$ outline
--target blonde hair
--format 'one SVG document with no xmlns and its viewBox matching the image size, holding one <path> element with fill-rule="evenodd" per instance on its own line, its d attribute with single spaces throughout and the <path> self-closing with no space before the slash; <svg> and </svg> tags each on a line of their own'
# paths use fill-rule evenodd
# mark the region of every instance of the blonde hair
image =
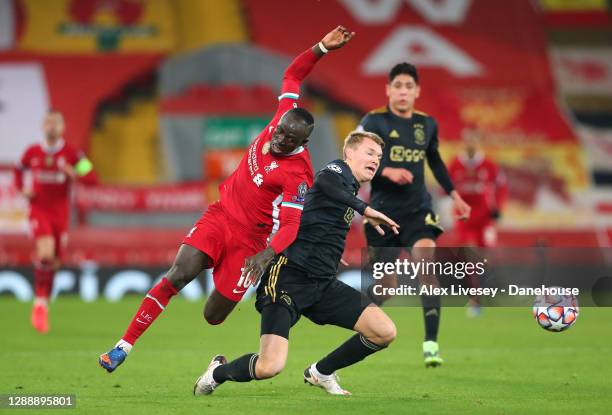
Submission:
<svg viewBox="0 0 612 415">
<path fill-rule="evenodd" d="M 343 158 L 347 159 L 346 158 L 346 151 L 348 147 L 354 148 L 363 142 L 364 138 L 369 138 L 377 144 L 381 146 L 381 149 L 384 149 L 385 145 L 384 140 L 378 135 L 374 133 L 365 131 L 356 130 L 351 132 L 350 132 L 344 141 L 343 150 Z"/>
</svg>

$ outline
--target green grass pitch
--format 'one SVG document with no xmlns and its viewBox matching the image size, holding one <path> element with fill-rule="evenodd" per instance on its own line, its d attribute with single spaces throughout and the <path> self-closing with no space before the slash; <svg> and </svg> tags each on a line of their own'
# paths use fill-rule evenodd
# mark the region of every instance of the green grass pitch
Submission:
<svg viewBox="0 0 612 415">
<path fill-rule="evenodd" d="M 441 352 L 446 361 L 442 368 L 425 370 L 421 357 L 422 319 L 421 309 L 390 307 L 385 309 L 398 326 L 398 338 L 389 348 L 352 367 L 340 371 L 341 385 L 353 393 L 350 398 L 326 395 L 322 390 L 302 384 L 302 371 L 307 365 L 323 356 L 351 335 L 348 331 L 333 327 L 319 327 L 303 319 L 292 329 L 289 357 L 285 370 L 276 378 L 259 382 L 223 384 L 212 396 L 192 397 L 193 381 L 200 375 L 214 353 L 224 353 L 230 359 L 258 349 L 259 317 L 251 302 L 242 303 L 222 326 L 207 326 L 201 317 L 202 304 L 175 299 L 137 344 L 125 363 L 114 374 L 108 374 L 97 365 L 97 356 L 111 347 L 122 333 L 140 301 L 135 295 L 119 303 L 98 302 L 87 304 L 74 297 L 64 297 L 53 303 L 51 311 L 51 333 L 39 336 L 29 325 L 30 305 L 6 297 L 0 298 L 0 394 L 71 393 L 77 396 L 77 409 L 51 411 L 55 413 L 117 414 L 220 413 L 275 414 L 317 413 L 334 414 L 564 414 L 609 414 L 612 409 L 612 308 L 583 308 L 575 326 L 563 333 L 550 333 L 540 329 L 532 318 L 530 309 L 488 308 L 479 319 L 468 319 L 461 308 L 443 309 L 440 336 Z M 21 410 L 14 413 L 41 413 L 41 410 Z"/>
</svg>

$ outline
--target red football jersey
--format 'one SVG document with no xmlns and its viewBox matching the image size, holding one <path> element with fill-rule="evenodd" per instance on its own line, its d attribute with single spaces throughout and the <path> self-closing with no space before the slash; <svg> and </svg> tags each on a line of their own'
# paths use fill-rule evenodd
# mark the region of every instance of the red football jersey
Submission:
<svg viewBox="0 0 612 415">
<path fill-rule="evenodd" d="M 285 112 L 297 106 L 301 81 L 311 69 L 318 59 L 312 51 L 308 50 L 297 57 L 286 71 L 277 111 L 272 120 L 251 144 L 234 173 L 220 185 L 220 201 L 225 211 L 240 224 L 250 229 L 273 233 L 288 222 L 299 225 L 299 215 L 303 208 L 305 193 L 312 186 L 313 174 L 309 153 L 306 147 L 300 147 L 290 154 L 277 156 L 270 153 L 270 141 L 280 119 Z M 278 252 L 284 250 L 286 244 L 278 242 L 276 247 L 273 239 L 271 246 Z M 294 235 L 288 239 L 279 233 L 277 240 L 281 239 L 293 241 Z M 298 226 L 293 226 L 296 232 Z"/>
<path fill-rule="evenodd" d="M 21 190 L 23 186 L 23 170 L 30 170 L 32 179 L 31 188 L 34 194 L 30 202 L 30 208 L 32 212 L 40 212 L 63 218 L 68 218 L 70 192 L 72 180 L 62 171 L 62 166 L 66 165 L 75 166 L 82 155 L 61 140 L 52 147 L 48 146 L 45 142 L 28 147 L 15 169 L 15 177 L 16 187 Z"/>
<path fill-rule="evenodd" d="M 487 158 L 481 152 L 472 159 L 467 158 L 464 154 L 455 157 L 449 165 L 449 173 L 456 189 L 465 201 L 472 209 L 470 217 L 466 222 L 466 226 L 471 224 L 480 226 L 489 222 L 493 211 L 502 209 L 506 196 L 506 189 L 505 180 L 498 167 L 494 162 Z"/>
</svg>

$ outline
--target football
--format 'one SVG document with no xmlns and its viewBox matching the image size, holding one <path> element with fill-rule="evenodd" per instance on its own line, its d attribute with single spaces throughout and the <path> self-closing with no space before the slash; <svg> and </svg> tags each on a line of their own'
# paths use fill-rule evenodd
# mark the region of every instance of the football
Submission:
<svg viewBox="0 0 612 415">
<path fill-rule="evenodd" d="M 576 322 L 579 314 L 579 308 L 577 298 L 572 295 L 541 295 L 535 298 L 533 306 L 533 315 L 539 326 L 549 331 L 558 332 L 566 330 Z"/>
</svg>

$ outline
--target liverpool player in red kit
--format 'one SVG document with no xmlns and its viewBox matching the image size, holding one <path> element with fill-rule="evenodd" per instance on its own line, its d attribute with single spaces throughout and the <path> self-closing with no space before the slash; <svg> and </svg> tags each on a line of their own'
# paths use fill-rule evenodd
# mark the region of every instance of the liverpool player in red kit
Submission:
<svg viewBox="0 0 612 415">
<path fill-rule="evenodd" d="M 98 363 L 109 372 L 114 371 L 124 360 L 135 342 L 165 308 L 172 297 L 206 268 L 213 268 L 215 288 L 205 304 L 204 317 L 210 324 L 222 323 L 243 296 L 252 281 L 249 276 L 252 272 L 260 274 L 274 257 L 290 245 L 296 237 L 306 192 L 312 183 L 313 175 L 309 154 L 305 145 L 314 127 L 314 120 L 308 111 L 297 107 L 301 83 L 321 57 L 330 50 L 341 48 L 354 34 L 339 26 L 329 33 L 316 45 L 297 56 L 285 72 L 278 108 L 272 120 L 253 141 L 234 173 L 220 185 L 220 200 L 212 204 L 184 239 L 172 266 L 164 278 L 149 291 L 125 333 L 114 348 L 100 356 Z"/>
<path fill-rule="evenodd" d="M 84 156 L 67 145 L 62 138 L 65 127 L 62 113 L 51 109 L 46 116 L 43 125 L 45 139 L 42 143 L 29 146 L 15 169 L 15 186 L 29 200 L 30 206 L 29 218 L 32 235 L 35 241 L 34 285 L 35 299 L 31 319 L 33 327 L 41 333 L 45 333 L 49 330 L 48 313 L 48 301 L 52 290 L 54 275 L 61 263 L 62 253 L 66 246 L 69 217 L 69 201 L 71 184 L 76 179 L 83 176 L 93 181 L 92 165 Z M 25 186 L 23 173 L 27 170 L 31 172 L 31 183 Z"/>
<path fill-rule="evenodd" d="M 465 133 L 464 140 L 465 144 L 465 151 L 454 158 L 449 166 L 449 173 L 456 188 L 461 194 L 463 198 L 472 208 L 470 217 L 466 221 L 456 220 L 454 226 L 458 239 L 458 243 L 464 246 L 493 247 L 496 243 L 497 237 L 495 222 L 499 217 L 507 195 L 505 180 L 498 167 L 491 159 L 487 158 L 479 146 L 480 137 L 478 131 L 470 130 Z"/>
<path fill-rule="evenodd" d="M 464 199 L 472 208 L 470 217 L 466 221 L 456 220 L 454 226 L 457 239 L 456 242 L 461 246 L 494 247 L 497 242 L 497 234 L 496 223 L 505 202 L 507 191 L 504 178 L 496 164 L 486 156 L 480 148 L 480 133 L 476 130 L 466 130 L 464 134 L 465 150 L 453 159 L 449 166 L 449 173 L 457 190 L 461 193 Z M 467 312 L 469 317 L 478 317 L 481 313 L 480 301 L 478 296 L 470 296 Z M 477 277 L 468 277 L 465 282 L 472 288 L 476 288 L 480 285 Z"/>
</svg>

